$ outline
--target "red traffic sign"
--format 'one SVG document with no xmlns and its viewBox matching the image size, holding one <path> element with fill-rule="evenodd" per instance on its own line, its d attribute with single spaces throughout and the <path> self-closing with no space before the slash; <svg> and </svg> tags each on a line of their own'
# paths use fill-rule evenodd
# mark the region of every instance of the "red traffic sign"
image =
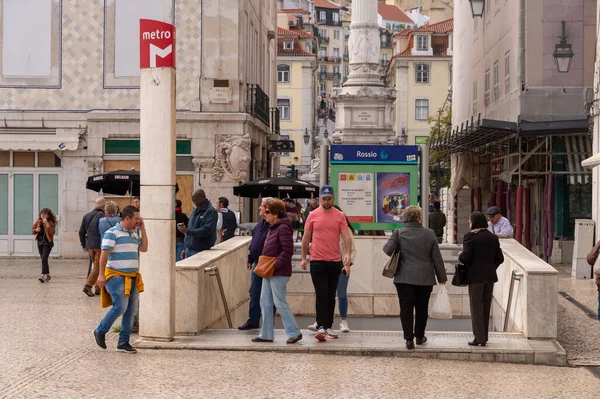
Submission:
<svg viewBox="0 0 600 399">
<path fill-rule="evenodd" d="M 160 21 L 145 19 L 140 19 L 140 69 L 148 68 L 175 67 L 175 28 L 173 25 Z"/>
</svg>

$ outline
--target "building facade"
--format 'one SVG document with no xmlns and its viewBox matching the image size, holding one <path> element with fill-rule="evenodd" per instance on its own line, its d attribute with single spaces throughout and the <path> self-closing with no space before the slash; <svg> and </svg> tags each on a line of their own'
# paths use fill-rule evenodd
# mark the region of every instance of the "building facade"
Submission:
<svg viewBox="0 0 600 399">
<path fill-rule="evenodd" d="M 0 86 L 0 117 L 5 122 L 0 129 L 0 256 L 29 256 L 37 252 L 29 229 L 41 208 L 50 206 L 59 218 L 54 255 L 81 256 L 78 231 L 82 215 L 92 208 L 92 201 L 98 194 L 84 189 L 88 176 L 106 171 L 134 168 L 139 171 L 139 111 L 139 19 L 146 18 L 173 23 L 177 30 L 177 169 L 178 195 L 188 213 L 192 208 L 190 193 L 200 185 L 214 203 L 219 196 L 230 197 L 232 210 L 241 211 L 243 220 L 251 219 L 250 200 L 232 197 L 231 187 L 254 177 L 267 176 L 271 167 L 266 148 L 267 136 L 277 124 L 270 119 L 275 115 L 276 81 L 276 0 L 248 0 L 193 1 L 183 0 L 107 0 L 103 2 L 65 2 L 61 0 L 33 0 L 26 3 L 15 0 L 3 0 L 2 5 L 2 44 Z M 128 199 L 115 198 L 122 206 Z"/>
<path fill-rule="evenodd" d="M 394 35 L 395 54 L 387 71 L 387 79 L 389 87 L 395 87 L 397 92 L 394 123 L 397 136 L 402 137 L 406 144 L 426 144 L 431 131 L 431 127 L 437 123 L 437 119 L 440 115 L 439 111 L 449 104 L 448 97 L 452 82 L 452 64 L 453 20 L 449 19 L 414 29 L 406 29 Z"/>
<path fill-rule="evenodd" d="M 316 55 L 308 50 L 314 43 L 314 36 L 302 30 L 289 30 L 278 27 L 277 94 L 277 106 L 279 110 L 280 124 L 280 139 L 295 141 L 295 152 L 282 153 L 280 159 L 280 167 L 283 172 L 293 164 L 300 173 L 309 173 L 312 159 L 312 141 L 305 142 L 304 137 L 307 132 L 312 130 L 316 120 L 315 116 L 316 86 Z"/>
<path fill-rule="evenodd" d="M 438 143 L 434 143 L 432 148 L 452 154 L 453 171 L 451 193 L 454 197 L 463 187 L 475 191 L 471 209 L 482 209 L 496 204 L 515 226 L 515 238 L 538 254 L 555 261 L 567 260 L 570 249 L 564 243 L 573 239 L 575 219 L 591 217 L 591 174 L 581 168 L 580 161 L 591 154 L 588 114 L 590 91 L 594 75 L 594 50 L 596 46 L 596 2 L 587 0 L 538 1 L 508 0 L 503 2 L 486 1 L 483 17 L 473 17 L 468 1 L 455 2 L 455 25 L 461 27 L 454 35 L 453 93 L 452 112 L 454 131 Z M 559 72 L 554 54 L 563 40 L 572 47 L 570 68 Z M 563 259 L 551 258 L 562 252 Z M 524 208 L 516 210 L 517 201 Z M 455 236 L 462 237 L 460 228 Z"/>
</svg>

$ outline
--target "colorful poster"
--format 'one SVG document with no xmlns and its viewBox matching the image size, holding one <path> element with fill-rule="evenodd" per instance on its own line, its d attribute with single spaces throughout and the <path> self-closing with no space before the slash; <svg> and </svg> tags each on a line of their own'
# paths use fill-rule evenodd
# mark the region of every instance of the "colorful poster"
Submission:
<svg viewBox="0 0 600 399">
<path fill-rule="evenodd" d="M 410 173 L 387 173 L 377 173 L 377 201 L 376 205 L 377 219 L 377 223 L 404 223 L 403 215 L 404 209 L 410 205 Z"/>
<path fill-rule="evenodd" d="M 336 198 L 338 204 L 351 222 L 358 223 L 373 223 L 373 173 L 338 173 L 338 192 Z"/>
</svg>

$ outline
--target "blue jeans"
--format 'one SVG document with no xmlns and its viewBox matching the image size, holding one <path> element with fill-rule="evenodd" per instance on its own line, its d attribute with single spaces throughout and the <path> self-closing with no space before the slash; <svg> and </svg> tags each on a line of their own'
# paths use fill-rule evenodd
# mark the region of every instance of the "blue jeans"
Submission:
<svg viewBox="0 0 600 399">
<path fill-rule="evenodd" d="M 197 251 L 193 249 L 191 249 L 186 247 L 185 250 L 185 257 L 186 259 L 194 255 L 199 253 L 201 251 Z"/>
<path fill-rule="evenodd" d="M 339 313 L 341 318 L 345 319 L 347 316 L 348 308 L 347 289 L 349 280 L 349 276 L 345 275 L 344 273 L 340 273 L 338 281 L 337 292 Z"/>
<path fill-rule="evenodd" d="M 176 262 L 177 262 L 181 260 L 181 255 L 180 257 L 181 252 L 185 250 L 185 246 L 184 242 L 176 242 Z"/>
<path fill-rule="evenodd" d="M 249 317 L 248 322 L 255 326 L 260 326 L 261 308 L 261 303 L 260 303 L 263 280 L 263 278 L 255 274 L 254 270 L 257 264 L 256 261 L 252 266 L 250 287 L 249 292 L 250 299 L 249 306 Z"/>
<path fill-rule="evenodd" d="M 106 288 L 112 299 L 113 305 L 99 325 L 96 329 L 97 333 L 107 334 L 118 317 L 122 316 L 121 328 L 119 336 L 118 345 L 129 343 L 130 336 L 132 331 L 134 318 L 138 308 L 139 293 L 135 284 L 135 278 L 132 278 L 132 285 L 129 297 L 125 295 L 124 286 L 125 277 L 116 276 L 109 279 L 106 283 Z"/>
<path fill-rule="evenodd" d="M 286 300 L 287 286 L 290 277 L 276 276 L 269 278 L 264 278 L 262 286 L 260 301 L 262 313 L 263 321 L 258 338 L 269 340 L 274 340 L 274 328 L 273 326 L 274 316 L 272 311 L 274 304 L 280 314 L 285 331 L 288 338 L 292 338 L 301 334 L 293 314 Z"/>
</svg>

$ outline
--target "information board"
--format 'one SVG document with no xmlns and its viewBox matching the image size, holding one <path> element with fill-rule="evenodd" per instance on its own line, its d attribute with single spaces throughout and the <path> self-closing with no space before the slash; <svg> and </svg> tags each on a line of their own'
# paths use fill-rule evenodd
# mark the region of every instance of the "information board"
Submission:
<svg viewBox="0 0 600 399">
<path fill-rule="evenodd" d="M 374 173 L 338 173 L 338 181 L 337 202 L 340 207 L 348 217 L 351 222 L 361 223 L 370 223 L 374 221 L 373 212 L 373 189 L 374 183 L 373 179 Z"/>
</svg>

